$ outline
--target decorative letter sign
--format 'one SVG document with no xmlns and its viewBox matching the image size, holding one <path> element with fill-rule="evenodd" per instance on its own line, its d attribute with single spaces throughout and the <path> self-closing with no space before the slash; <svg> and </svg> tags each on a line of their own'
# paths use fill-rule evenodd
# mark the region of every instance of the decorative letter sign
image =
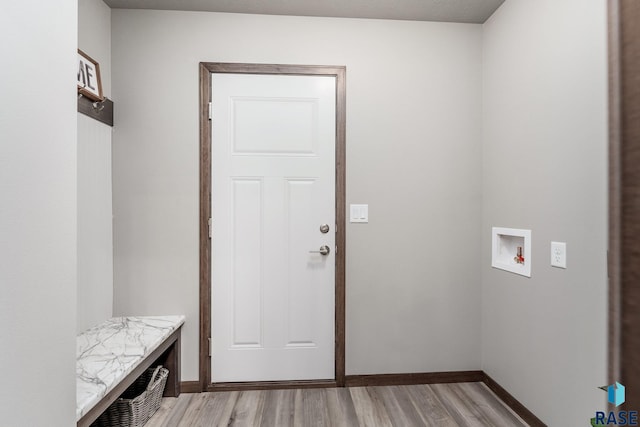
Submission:
<svg viewBox="0 0 640 427">
<path fill-rule="evenodd" d="M 94 60 L 79 49 L 78 50 L 78 58 L 77 81 L 78 92 L 90 99 L 96 101 L 102 101 L 103 99 L 102 88 L 100 74 L 99 64 Z"/>
</svg>

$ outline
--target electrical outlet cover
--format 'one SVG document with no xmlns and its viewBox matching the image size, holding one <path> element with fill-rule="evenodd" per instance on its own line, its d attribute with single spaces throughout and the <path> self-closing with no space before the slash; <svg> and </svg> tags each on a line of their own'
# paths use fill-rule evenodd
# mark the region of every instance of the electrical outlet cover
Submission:
<svg viewBox="0 0 640 427">
<path fill-rule="evenodd" d="M 551 266 L 567 269 L 566 250 L 566 242 L 551 242 Z"/>
</svg>

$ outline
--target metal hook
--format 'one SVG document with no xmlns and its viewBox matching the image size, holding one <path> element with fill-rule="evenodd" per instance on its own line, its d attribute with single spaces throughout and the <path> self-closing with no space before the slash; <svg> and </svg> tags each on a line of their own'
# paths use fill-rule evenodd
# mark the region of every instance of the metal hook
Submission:
<svg viewBox="0 0 640 427">
<path fill-rule="evenodd" d="M 104 100 L 102 101 L 97 101 L 92 103 L 93 108 L 98 112 L 100 112 L 105 108 L 104 101 Z"/>
</svg>

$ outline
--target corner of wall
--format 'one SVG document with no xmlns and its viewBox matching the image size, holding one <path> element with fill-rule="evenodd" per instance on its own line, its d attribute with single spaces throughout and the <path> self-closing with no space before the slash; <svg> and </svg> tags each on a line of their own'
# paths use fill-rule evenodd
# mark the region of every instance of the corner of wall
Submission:
<svg viewBox="0 0 640 427">
<path fill-rule="evenodd" d="M 112 128 L 78 112 L 78 277 L 77 332 L 81 331 L 97 324 L 113 315 L 113 280 L 112 185 L 111 158 Z M 111 97 L 111 9 L 101 0 L 78 0 L 78 47 L 98 62 L 100 66 L 103 94 L 107 97 Z"/>
</svg>

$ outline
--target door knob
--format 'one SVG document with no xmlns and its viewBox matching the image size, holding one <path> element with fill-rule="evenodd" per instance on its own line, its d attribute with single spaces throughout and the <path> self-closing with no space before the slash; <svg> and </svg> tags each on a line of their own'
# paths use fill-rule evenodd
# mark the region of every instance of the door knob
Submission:
<svg viewBox="0 0 640 427">
<path fill-rule="evenodd" d="M 318 253 L 324 256 L 328 255 L 330 253 L 330 249 L 329 246 L 325 245 L 322 245 L 318 251 L 309 251 L 309 253 Z"/>
<path fill-rule="evenodd" d="M 330 228 L 328 224 L 322 224 L 319 229 L 321 233 L 325 234 L 329 232 Z"/>
</svg>

